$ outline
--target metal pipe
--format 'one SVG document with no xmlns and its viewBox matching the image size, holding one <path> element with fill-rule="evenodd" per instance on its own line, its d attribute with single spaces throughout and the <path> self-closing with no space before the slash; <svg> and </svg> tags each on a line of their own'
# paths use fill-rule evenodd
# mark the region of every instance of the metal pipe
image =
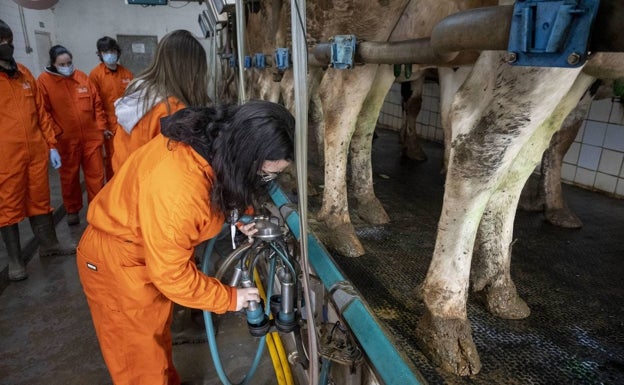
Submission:
<svg viewBox="0 0 624 385">
<path fill-rule="evenodd" d="M 236 0 L 235 5 L 236 18 L 237 46 L 238 74 L 239 79 L 238 84 L 238 96 L 239 104 L 245 103 L 247 99 L 246 95 L 244 73 L 245 69 L 244 67 L 245 45 L 244 41 L 245 31 L 245 14 L 243 0 Z"/>
<path fill-rule="evenodd" d="M 424 38 L 390 42 L 380 42 L 364 41 L 357 44 L 355 56 L 356 61 L 367 63 L 384 64 L 423 64 L 438 65 L 450 62 L 456 58 L 463 51 L 500 50 L 506 50 L 513 11 L 513 6 L 497 6 L 472 9 L 451 15 L 440 21 L 433 30 L 430 38 Z M 331 44 L 327 43 L 320 43 L 310 49 L 309 54 L 314 59 L 311 64 L 323 66 L 330 64 Z"/>
<path fill-rule="evenodd" d="M 306 0 L 291 0 L 291 19 L 293 72 L 295 103 L 296 137 L 295 150 L 298 194 L 299 200 L 298 204 L 300 216 L 299 229 L 301 234 L 308 234 L 307 219 L 307 146 L 308 93 L 307 86 L 307 48 L 305 32 Z M 308 349 L 310 366 L 308 372 L 308 385 L 318 384 L 319 371 L 318 354 L 318 341 L 312 306 L 306 306 L 307 318 Z M 311 304 L 310 285 L 309 281 L 310 267 L 308 256 L 308 249 L 307 236 L 300 237 L 303 293 L 306 304 Z"/>
</svg>

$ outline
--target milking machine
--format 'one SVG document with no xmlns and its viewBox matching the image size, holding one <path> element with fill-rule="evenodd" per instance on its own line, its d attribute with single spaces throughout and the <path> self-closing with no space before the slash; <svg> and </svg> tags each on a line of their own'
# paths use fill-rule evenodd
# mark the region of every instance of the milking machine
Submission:
<svg viewBox="0 0 624 385">
<path fill-rule="evenodd" d="M 258 367 L 266 345 L 271 346 L 267 338 L 277 338 L 276 334 L 280 335 L 287 348 L 280 347 L 280 357 L 271 357 L 281 361 L 280 367 L 291 366 L 299 371 L 298 382 L 294 381 L 290 372 L 286 377 L 290 377 L 278 384 L 308 384 L 305 373 L 311 369 L 310 361 L 309 340 L 302 331 L 315 324 L 314 330 L 318 330 L 319 352 L 316 360 L 320 365 L 317 385 L 329 384 L 332 379 L 336 383 L 362 385 L 361 366 L 363 355 L 353 336 L 346 326 L 346 322 L 335 315 L 329 307 L 322 283 L 316 276 L 310 296 L 311 302 L 306 302 L 301 281 L 302 271 L 296 251 L 297 242 L 282 217 L 273 215 L 243 216 L 239 218 L 235 213 L 224 227 L 224 234 L 233 221 L 245 223 L 254 222 L 257 232 L 251 240 L 235 238 L 237 246 L 231 253 L 215 263 L 213 251 L 217 237 L 210 241 L 206 248 L 201 266 L 203 273 L 210 274 L 214 262 L 215 277 L 228 285 L 238 287 L 258 287 L 262 297 L 261 301 L 250 301 L 244 312 L 249 333 L 257 340 L 258 347 L 248 372 L 239 384 L 249 384 Z M 225 372 L 219 355 L 211 312 L 204 311 L 204 318 L 208 340 L 215 367 L 222 383 L 228 385 L 233 384 Z"/>
</svg>

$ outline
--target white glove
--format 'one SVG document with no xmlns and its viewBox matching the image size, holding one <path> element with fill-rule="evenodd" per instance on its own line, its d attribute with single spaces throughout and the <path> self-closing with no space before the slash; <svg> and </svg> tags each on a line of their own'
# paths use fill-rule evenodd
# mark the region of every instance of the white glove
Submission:
<svg viewBox="0 0 624 385">
<path fill-rule="evenodd" d="M 255 301 L 259 302 L 260 298 L 258 289 L 254 287 L 248 288 L 237 288 L 237 294 L 236 311 L 240 310 L 247 307 L 249 301 Z"/>
<path fill-rule="evenodd" d="M 55 149 L 50 149 L 50 162 L 53 168 L 57 169 L 61 167 L 62 163 L 61 162 L 61 158 L 59 152 Z"/>
</svg>

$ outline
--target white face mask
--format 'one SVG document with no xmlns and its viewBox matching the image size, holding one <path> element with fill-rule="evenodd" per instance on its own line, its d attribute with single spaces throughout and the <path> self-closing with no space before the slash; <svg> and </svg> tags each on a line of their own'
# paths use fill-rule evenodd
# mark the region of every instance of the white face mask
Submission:
<svg viewBox="0 0 624 385">
<path fill-rule="evenodd" d="M 102 54 L 102 59 L 105 64 L 109 65 L 113 65 L 117 63 L 118 57 L 116 54 L 110 53 L 106 53 Z"/>
<path fill-rule="evenodd" d="M 70 76 L 74 71 L 74 66 L 72 63 L 72 65 L 64 67 L 57 67 L 57 71 L 60 72 L 58 73 L 64 76 Z"/>
</svg>

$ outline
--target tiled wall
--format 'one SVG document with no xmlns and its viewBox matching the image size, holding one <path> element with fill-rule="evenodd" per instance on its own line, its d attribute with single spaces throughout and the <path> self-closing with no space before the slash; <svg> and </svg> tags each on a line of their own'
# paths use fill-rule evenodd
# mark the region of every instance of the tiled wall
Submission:
<svg viewBox="0 0 624 385">
<path fill-rule="evenodd" d="M 604 99 L 593 102 L 585 122 L 564 158 L 564 163 L 562 167 L 562 181 L 601 191 L 624 198 L 624 107 L 616 100 Z M 423 91 L 424 98 L 421 111 L 417 119 L 418 124 L 417 130 L 421 138 L 433 141 L 443 143 L 443 130 L 441 129 L 439 107 L 439 88 L 436 82 L 426 82 Z M 379 120 L 380 126 L 396 130 L 400 129 L 403 119 L 401 105 L 400 84 L 394 84 L 384 103 Z"/>
</svg>

